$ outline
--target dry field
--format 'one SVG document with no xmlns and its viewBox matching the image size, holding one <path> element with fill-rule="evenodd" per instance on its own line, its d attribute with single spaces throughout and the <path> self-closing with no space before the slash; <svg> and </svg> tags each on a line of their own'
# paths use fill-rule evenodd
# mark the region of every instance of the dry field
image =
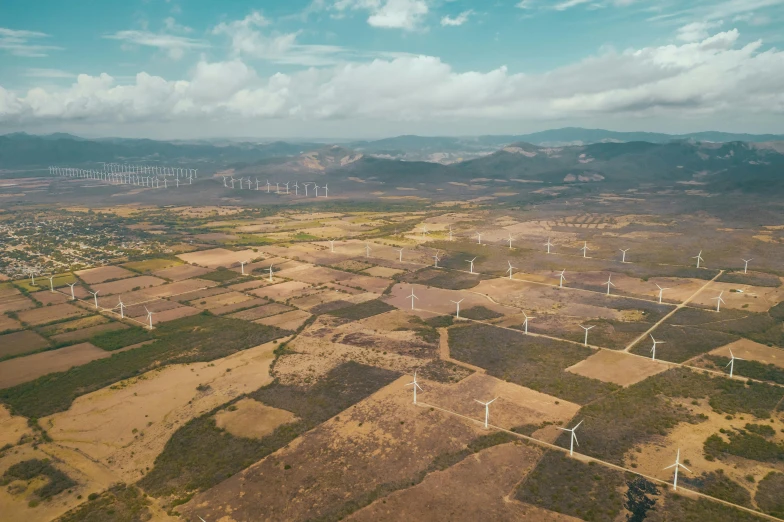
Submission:
<svg viewBox="0 0 784 522">
<path fill-rule="evenodd" d="M 404 270 L 397 269 L 380 266 L 375 266 L 362 271 L 366 274 L 373 277 L 382 278 L 390 278 L 396 275 L 404 272 Z"/>
<path fill-rule="evenodd" d="M 233 251 L 222 248 L 216 248 L 208 250 L 192 252 L 178 255 L 179 258 L 187 263 L 209 268 L 216 268 L 221 266 L 228 267 L 243 261 L 257 257 L 259 255 L 251 250 Z"/>
<path fill-rule="evenodd" d="M 152 272 L 155 276 L 173 281 L 179 281 L 203 275 L 212 271 L 210 269 L 186 264 L 176 266 Z"/>
<path fill-rule="evenodd" d="M 37 333 L 29 330 L 25 330 L 4 335 L 0 335 L 0 358 L 32 352 L 36 351 L 49 346 L 48 341 Z"/>
<path fill-rule="evenodd" d="M 116 281 L 92 285 L 93 291 L 96 291 L 105 296 L 123 293 L 132 291 L 165 284 L 165 280 L 152 276 L 138 276 Z"/>
<path fill-rule="evenodd" d="M 291 298 L 289 302 L 294 306 L 301 309 L 309 310 L 325 303 L 331 303 L 337 301 L 344 301 L 349 302 L 356 297 L 331 290 L 318 290 L 300 297 Z"/>
<path fill-rule="evenodd" d="M 293 308 L 279 303 L 271 303 L 260 306 L 232 314 L 228 317 L 249 321 L 253 321 L 293 310 Z"/>
<path fill-rule="evenodd" d="M 165 284 L 160 286 L 144 289 L 143 294 L 151 298 L 163 298 L 183 296 L 188 296 L 200 291 L 216 287 L 219 284 L 213 281 L 198 279 L 189 279 Z"/>
<path fill-rule="evenodd" d="M 0 405 L 0 447 L 3 447 L 7 444 L 17 445 L 22 436 L 30 434 L 31 430 L 28 425 L 26 418 L 18 416 L 12 416 L 5 406 Z"/>
<path fill-rule="evenodd" d="M 225 306 L 241 303 L 253 300 L 253 297 L 240 292 L 229 291 L 224 293 L 207 297 L 192 300 L 189 304 L 203 309 L 207 309 L 211 310 Z"/>
<path fill-rule="evenodd" d="M 225 409 L 215 414 L 216 426 L 238 437 L 251 438 L 261 438 L 273 432 L 278 426 L 296 421 L 297 417 L 288 411 L 268 406 L 253 399 L 245 398 L 234 404 L 232 409 Z"/>
<path fill-rule="evenodd" d="M 312 315 L 307 312 L 299 310 L 295 310 L 293 311 L 284 313 L 264 318 L 254 321 L 259 324 L 263 324 L 269 326 L 274 326 L 286 330 L 295 331 Z"/>
<path fill-rule="evenodd" d="M 295 442 L 270 455 L 256 464 L 195 497 L 180 510 L 190 517 L 201 516 L 208 520 L 236 521 L 253 519 L 270 520 L 306 520 L 337 511 L 364 491 L 369 491 L 382 484 L 409 480 L 427 467 L 437 455 L 460 450 L 471 440 L 482 434 L 484 430 L 451 416 L 415 406 L 403 387 L 411 377 L 404 376 L 337 416 L 303 435 Z"/>
<path fill-rule="evenodd" d="M 31 300 L 18 293 L 18 290 L 16 294 L 10 294 L 0 297 L 0 314 L 7 312 L 15 312 L 29 309 L 34 307 L 35 305 Z"/>
<path fill-rule="evenodd" d="M 255 289 L 260 287 L 270 285 L 269 281 L 266 279 L 258 279 L 256 280 L 235 284 L 227 286 L 229 289 L 237 291 L 245 291 Z"/>
<path fill-rule="evenodd" d="M 119 266 L 106 266 L 102 267 L 87 269 L 74 272 L 78 277 L 88 285 L 92 285 L 102 283 L 109 280 L 126 278 L 135 276 L 135 273 Z"/>
<path fill-rule="evenodd" d="M 3 314 L 0 314 L 0 332 L 8 330 L 15 330 L 21 328 L 21 323 L 17 320 Z"/>
<path fill-rule="evenodd" d="M 94 360 L 111 356 L 111 353 L 96 347 L 86 342 L 55 350 L 52 350 L 0 362 L 0 389 L 10 387 L 33 380 L 46 374 L 65 371 L 72 367 L 82 365 Z"/>
<path fill-rule="evenodd" d="M 152 468 L 154 460 L 170 437 L 183 423 L 240 395 L 254 390 L 270 382 L 269 369 L 276 344 L 268 343 L 212 362 L 168 366 L 77 398 L 69 410 L 41 419 L 41 423 L 56 443 L 79 451 L 110 469 L 115 476 L 127 482 L 137 481 L 148 466 Z M 203 391 L 196 389 L 201 385 L 210 387 Z"/>
<path fill-rule="evenodd" d="M 178 296 L 174 299 L 180 302 L 187 302 L 193 300 L 202 299 L 213 296 L 218 295 L 231 291 L 222 287 L 213 287 L 211 288 L 207 288 L 203 290 L 196 290 L 196 291 Z M 208 281 L 204 281 L 205 283 Z"/>
<path fill-rule="evenodd" d="M 642 381 L 646 378 L 669 369 L 670 365 L 630 354 L 609 350 L 601 350 L 596 353 L 572 366 L 567 368 L 566 371 L 587 377 L 626 386 Z"/>
<path fill-rule="evenodd" d="M 111 331 L 123 330 L 128 328 L 128 326 L 120 322 L 110 322 L 87 327 L 77 330 L 63 333 L 52 336 L 52 340 L 59 343 L 62 342 L 69 342 L 87 340 L 100 333 Z"/>
<path fill-rule="evenodd" d="M 36 293 L 35 298 L 45 306 L 49 304 L 59 304 L 67 302 L 70 298 L 70 289 L 66 287 L 65 289 L 68 293 L 67 295 L 61 291 L 49 292 L 51 291 L 44 291 Z"/>
<path fill-rule="evenodd" d="M 268 303 L 268 300 L 263 298 L 255 298 L 244 301 L 225 305 L 219 307 L 209 308 L 209 311 L 216 315 L 224 315 L 229 314 L 238 310 L 261 305 Z"/>
<path fill-rule="evenodd" d="M 39 325 L 86 315 L 89 313 L 82 309 L 67 303 L 37 308 L 21 312 L 18 315 L 20 320 L 31 325 Z"/>
<path fill-rule="evenodd" d="M 746 339 L 740 339 L 732 343 L 715 349 L 708 354 L 726 357 L 730 357 L 730 349 L 734 356 L 740 358 L 751 361 L 757 361 L 766 364 L 773 364 L 784 369 L 784 352 L 781 348 L 771 347 Z"/>
<path fill-rule="evenodd" d="M 715 308 L 717 300 L 711 299 L 723 292 L 722 297 L 724 301 L 721 308 L 743 309 L 753 312 L 767 312 L 769 308 L 776 305 L 784 299 L 784 288 L 780 287 L 776 288 L 741 285 L 733 283 L 714 282 L 693 300 L 694 304 Z"/>
<path fill-rule="evenodd" d="M 460 305 L 461 312 L 477 306 L 481 306 L 503 315 L 517 314 L 519 310 L 497 304 L 486 296 L 480 294 L 473 289 L 469 290 L 449 290 L 406 283 L 404 284 L 397 284 L 392 288 L 391 295 L 385 299 L 386 302 L 403 310 L 411 310 L 411 301 L 410 296 L 412 289 L 417 298 L 414 302 L 414 306 L 417 311 L 427 311 L 442 314 L 454 314 L 456 310 L 456 305 L 450 301 L 457 301 L 464 299 Z"/>
<path fill-rule="evenodd" d="M 101 315 L 93 315 L 74 320 L 43 327 L 37 330 L 41 333 L 48 336 L 85 328 L 109 322 L 109 319 Z"/>
</svg>

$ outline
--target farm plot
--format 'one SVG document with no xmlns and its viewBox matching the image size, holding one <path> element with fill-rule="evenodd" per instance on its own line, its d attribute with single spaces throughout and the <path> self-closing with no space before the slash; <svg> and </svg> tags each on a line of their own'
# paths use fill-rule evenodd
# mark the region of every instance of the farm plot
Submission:
<svg viewBox="0 0 784 522">
<path fill-rule="evenodd" d="M 40 325 L 81 316 L 89 315 L 89 312 L 67 303 L 62 304 L 42 307 L 24 311 L 18 313 L 19 320 L 31 325 Z"/>
<path fill-rule="evenodd" d="M 125 263 L 122 266 L 131 270 L 142 273 L 150 273 L 178 266 L 183 264 L 183 261 L 178 259 L 164 258 L 154 258 L 141 261 L 137 261 Z"/>
<path fill-rule="evenodd" d="M 200 276 L 210 272 L 211 270 L 207 268 L 186 264 L 180 264 L 180 265 L 154 271 L 153 274 L 154 276 L 173 281 L 179 281 Z"/>
<path fill-rule="evenodd" d="M 399 311 L 384 313 L 337 326 L 333 329 L 330 341 L 375 350 L 380 352 L 391 353 L 422 359 L 434 358 L 436 354 L 438 338 L 437 332 L 416 317 Z M 339 311 L 337 315 L 342 316 Z"/>
<path fill-rule="evenodd" d="M 14 330 L 21 328 L 21 323 L 17 320 L 4 314 L 0 314 L 0 332 Z"/>
<path fill-rule="evenodd" d="M 384 298 L 386 302 L 403 310 L 412 310 L 410 294 L 412 289 L 417 298 L 414 303 L 414 312 L 425 311 L 447 315 L 454 314 L 456 310 L 456 304 L 450 301 L 457 301 L 464 299 L 460 305 L 461 311 L 480 306 L 502 315 L 511 315 L 517 313 L 517 309 L 496 304 L 485 296 L 473 292 L 448 290 L 417 285 L 397 284 L 392 287 L 391 294 Z"/>
<path fill-rule="evenodd" d="M 590 378 L 625 386 L 636 383 L 648 377 L 667 370 L 670 366 L 647 359 L 623 353 L 606 350 L 601 350 L 586 359 L 566 369 L 567 371 Z"/>
<path fill-rule="evenodd" d="M 209 309 L 211 312 L 217 315 L 224 315 L 247 308 L 254 307 L 268 303 L 268 300 L 263 298 L 256 298 L 244 301 L 225 305 Z"/>
<path fill-rule="evenodd" d="M 34 352 L 40 350 L 49 346 L 49 342 L 45 338 L 34 332 L 29 330 L 25 330 L 3 335 L 0 335 L 0 360 L 19 355 Z"/>
<path fill-rule="evenodd" d="M 70 289 L 66 288 L 68 294 L 58 291 L 52 292 L 48 291 L 38 292 L 35 296 L 36 300 L 40 302 L 45 306 L 51 304 L 59 304 L 67 302 L 70 298 Z"/>
<path fill-rule="evenodd" d="M 474 289 L 484 277 L 477 274 L 471 274 L 460 271 L 453 271 L 440 270 L 428 267 L 417 271 L 408 273 L 401 276 L 400 280 L 406 283 L 422 285 L 450 290 L 457 290 Z"/>
<path fill-rule="evenodd" d="M 245 291 L 255 289 L 260 287 L 270 285 L 269 281 L 265 279 L 258 279 L 254 280 L 230 285 L 227 287 L 231 290 L 240 291 Z"/>
<path fill-rule="evenodd" d="M 166 283 L 165 280 L 152 276 L 137 276 L 116 281 L 97 284 L 92 285 L 93 291 L 96 291 L 105 296 L 134 291 L 149 287 L 162 285 Z"/>
<path fill-rule="evenodd" d="M 250 321 L 253 321 L 267 317 L 294 310 L 294 308 L 278 303 L 271 303 L 232 314 L 228 317 Z"/>
<path fill-rule="evenodd" d="M 215 287 L 211 288 L 206 288 L 202 290 L 198 290 L 172 297 L 179 302 L 187 302 L 192 300 L 203 299 L 209 297 L 227 293 L 231 291 L 226 288 L 220 287 Z"/>
<path fill-rule="evenodd" d="M 111 280 L 127 278 L 138 275 L 133 272 L 119 266 L 105 266 L 102 267 L 87 269 L 74 272 L 85 284 L 92 285 L 102 283 Z"/>
<path fill-rule="evenodd" d="M 284 301 L 292 296 L 300 294 L 302 291 L 311 287 L 310 283 L 305 283 L 297 281 L 287 281 L 248 291 L 252 294 L 256 296 L 279 301 Z"/>
<path fill-rule="evenodd" d="M 363 270 L 363 273 L 370 276 L 380 278 L 384 278 L 388 279 L 398 274 L 405 272 L 404 270 L 379 266 L 376 266 Z"/>
<path fill-rule="evenodd" d="M 251 296 L 240 292 L 231 291 L 197 299 L 192 300 L 187 304 L 203 309 L 207 309 L 211 311 L 228 305 L 232 305 L 250 301 L 255 299 Z"/>
<path fill-rule="evenodd" d="M 293 311 L 284 313 L 264 318 L 254 321 L 256 323 L 280 328 L 284 330 L 295 331 L 311 317 L 310 313 L 300 310 L 295 310 Z"/>
<path fill-rule="evenodd" d="M 7 444 L 16 445 L 22 436 L 32 433 L 28 425 L 27 421 L 24 417 L 14 416 L 4 406 L 0 405 L 0 447 L 6 446 Z"/>
<path fill-rule="evenodd" d="M 217 286 L 217 283 L 200 279 L 189 279 L 153 287 L 143 290 L 144 295 L 155 298 L 177 297 L 182 295 L 189 296 L 189 294 Z"/>
<path fill-rule="evenodd" d="M 109 357 L 111 354 L 88 343 L 82 343 L 55 350 L 52 350 L 0 362 L 0 389 L 31 381 L 41 376 L 51 373 L 65 371 L 72 367 L 81 365 L 100 358 Z"/>
<path fill-rule="evenodd" d="M 341 302 L 348 303 L 351 296 L 332 290 L 319 290 L 300 297 L 296 297 L 289 300 L 289 303 L 294 306 L 301 309 L 310 310 L 326 303 Z M 327 311 L 326 309 L 322 311 Z"/>
<path fill-rule="evenodd" d="M 288 518 L 301 520 L 322 517 L 326 519 L 341 518 L 368 504 L 380 494 L 420 480 L 437 457 L 458 452 L 484 432 L 479 428 L 439 412 L 416 407 L 401 388 L 408 380 L 404 377 L 301 436 L 297 443 L 285 447 L 239 474 L 198 495 L 182 509 L 187 515 L 198 514 L 214 519 L 230 505 L 233 518 Z"/>
<path fill-rule="evenodd" d="M 26 297 L 18 293 L 18 290 L 16 294 L 11 294 L 1 297 L 0 298 L 0 313 L 11 312 L 16 312 L 29 309 L 35 307 L 35 303 Z"/>
<path fill-rule="evenodd" d="M 776 288 L 741 285 L 731 283 L 713 282 L 706 290 L 697 295 L 690 304 L 700 305 L 709 308 L 715 308 L 716 302 L 714 298 L 721 293 L 723 299 L 722 308 L 729 309 L 746 310 L 750 312 L 764 313 L 784 299 L 784 289 L 780 287 Z"/>
<path fill-rule="evenodd" d="M 774 365 L 784 369 L 784 351 L 780 348 L 765 345 L 751 341 L 747 339 L 740 339 L 732 343 L 715 349 L 708 354 L 726 357 L 729 356 L 731 350 L 734 356 L 750 361 L 756 361 L 763 364 Z"/>
<path fill-rule="evenodd" d="M 114 331 L 124 330 L 130 327 L 121 322 L 108 322 L 92 326 L 89 326 L 75 330 L 62 333 L 51 336 L 51 340 L 55 342 L 59 345 L 71 343 L 90 339 L 99 334 Z"/>
<path fill-rule="evenodd" d="M 214 249 L 178 254 L 177 257 L 189 264 L 210 268 L 225 267 L 229 267 L 242 261 L 258 257 L 258 254 L 251 250 L 233 251 L 222 248 L 216 248 Z"/>
<path fill-rule="evenodd" d="M 40 420 L 56 443 L 78 450 L 102 463 L 127 483 L 140 479 L 147 468 L 152 468 L 155 459 L 171 436 L 182 424 L 240 395 L 254 390 L 270 382 L 269 367 L 273 357 L 274 343 L 268 343 L 211 362 L 167 366 L 77 398 L 68 410 Z"/>
<path fill-rule="evenodd" d="M 217 428 L 225 430 L 236 437 L 260 439 L 270 434 L 279 426 L 297 421 L 296 415 L 285 410 L 271 407 L 253 399 L 242 399 L 226 409 L 218 412 L 215 416 L 215 424 Z"/>
<path fill-rule="evenodd" d="M 351 272 L 346 272 L 325 267 L 316 266 L 307 270 L 299 270 L 286 276 L 296 281 L 307 283 L 314 285 L 318 285 L 330 282 L 334 283 L 343 281 L 353 276 Z"/>
</svg>

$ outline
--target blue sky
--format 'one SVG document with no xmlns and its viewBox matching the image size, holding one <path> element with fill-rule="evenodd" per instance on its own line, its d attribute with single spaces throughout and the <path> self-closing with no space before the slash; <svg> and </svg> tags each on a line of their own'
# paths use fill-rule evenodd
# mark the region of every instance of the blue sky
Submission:
<svg viewBox="0 0 784 522">
<path fill-rule="evenodd" d="M 205 0 L 53 1 L 4 0 L 0 8 L 0 132 L 19 130 L 35 132 L 70 131 L 88 135 L 122 135 L 166 138 L 225 136 L 375 137 L 406 133 L 433 134 L 478 134 L 525 132 L 569 125 L 676 132 L 710 129 L 784 133 L 784 92 L 782 44 L 784 33 L 784 0 L 524 0 L 479 2 L 463 0 L 279 0 L 214 2 Z"/>
</svg>

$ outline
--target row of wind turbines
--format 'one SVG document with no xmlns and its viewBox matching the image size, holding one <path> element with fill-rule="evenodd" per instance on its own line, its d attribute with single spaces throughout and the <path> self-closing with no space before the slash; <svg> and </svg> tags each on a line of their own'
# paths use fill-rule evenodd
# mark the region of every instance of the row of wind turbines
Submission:
<svg viewBox="0 0 784 522">
<path fill-rule="evenodd" d="M 232 176 L 222 176 L 223 180 L 223 184 L 224 188 L 254 190 L 258 191 L 266 188 L 266 193 L 272 193 L 272 183 L 267 179 L 265 184 L 255 177 L 255 189 L 254 182 L 250 177 L 246 178 L 235 178 Z M 326 182 L 322 187 L 313 182 L 303 182 L 302 187 L 304 191 L 304 196 L 309 198 L 309 189 L 312 184 L 313 196 L 314 197 L 328 197 L 329 188 Z M 296 181 L 283 183 L 275 182 L 275 194 L 284 195 L 290 195 L 292 190 L 295 196 L 299 196 L 300 185 Z M 323 195 L 319 196 L 319 189 L 322 189 Z"/>
<path fill-rule="evenodd" d="M 174 187 L 179 188 L 182 181 L 178 171 L 173 179 L 169 179 L 166 174 L 156 174 L 152 176 L 143 175 L 137 171 L 105 171 L 78 169 L 55 167 L 49 167 L 50 174 L 61 176 L 105 181 L 111 184 L 120 184 L 140 186 L 152 188 L 162 188 L 167 189 L 170 182 Z M 184 170 L 192 171 L 188 177 L 183 176 L 183 180 L 187 179 L 189 185 L 193 183 L 194 175 L 196 169 L 179 169 L 178 167 L 177 171 Z"/>
</svg>

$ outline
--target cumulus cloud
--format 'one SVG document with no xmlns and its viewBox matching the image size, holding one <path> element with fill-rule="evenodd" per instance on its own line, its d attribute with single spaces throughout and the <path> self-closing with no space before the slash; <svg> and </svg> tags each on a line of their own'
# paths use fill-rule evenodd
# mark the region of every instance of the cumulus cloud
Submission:
<svg viewBox="0 0 784 522">
<path fill-rule="evenodd" d="M 15 93 L 0 88 L 0 123 L 70 121 L 117 122 L 197 121 L 242 122 L 274 119 L 300 122 L 333 121 L 416 122 L 491 121 L 577 121 L 581 118 L 608 118 L 620 115 L 633 118 L 664 117 L 672 121 L 709 114 L 722 118 L 729 115 L 784 114 L 784 64 L 784 52 L 774 49 L 763 50 L 761 41 L 740 45 L 738 30 L 717 33 L 699 41 L 619 51 L 606 50 L 577 62 L 537 74 L 513 73 L 503 66 L 489 71 L 458 71 L 437 57 L 408 55 L 260 76 L 238 57 L 226 62 L 199 61 L 185 80 L 170 80 L 140 72 L 131 83 L 121 84 L 108 75 L 95 76 L 80 75 L 70 88 L 42 87 Z"/>
<path fill-rule="evenodd" d="M 48 52 L 54 50 L 62 50 L 62 47 L 41 44 L 37 42 L 44 38 L 48 38 L 50 35 L 41 32 L 25 30 L 17 30 L 0 27 L 0 49 L 13 55 L 24 57 L 44 57 L 48 56 Z"/>
<path fill-rule="evenodd" d="M 341 14 L 349 10 L 362 10 L 370 12 L 366 23 L 372 26 L 381 28 L 400 29 L 412 31 L 420 28 L 426 16 L 429 12 L 429 7 L 426 0 L 337 0 L 331 8 Z"/>
<path fill-rule="evenodd" d="M 462 12 L 454 18 L 447 15 L 447 16 L 442 17 L 441 22 L 440 22 L 442 26 L 460 26 L 467 22 L 469 18 L 473 13 L 473 10 L 468 10 Z"/>
<path fill-rule="evenodd" d="M 680 27 L 677 32 L 677 38 L 682 41 L 689 42 L 695 42 L 707 38 L 709 34 L 709 30 L 713 29 L 722 25 L 724 21 L 718 20 L 720 21 L 710 22 L 705 21 L 699 22 L 694 22 Z"/>
</svg>

